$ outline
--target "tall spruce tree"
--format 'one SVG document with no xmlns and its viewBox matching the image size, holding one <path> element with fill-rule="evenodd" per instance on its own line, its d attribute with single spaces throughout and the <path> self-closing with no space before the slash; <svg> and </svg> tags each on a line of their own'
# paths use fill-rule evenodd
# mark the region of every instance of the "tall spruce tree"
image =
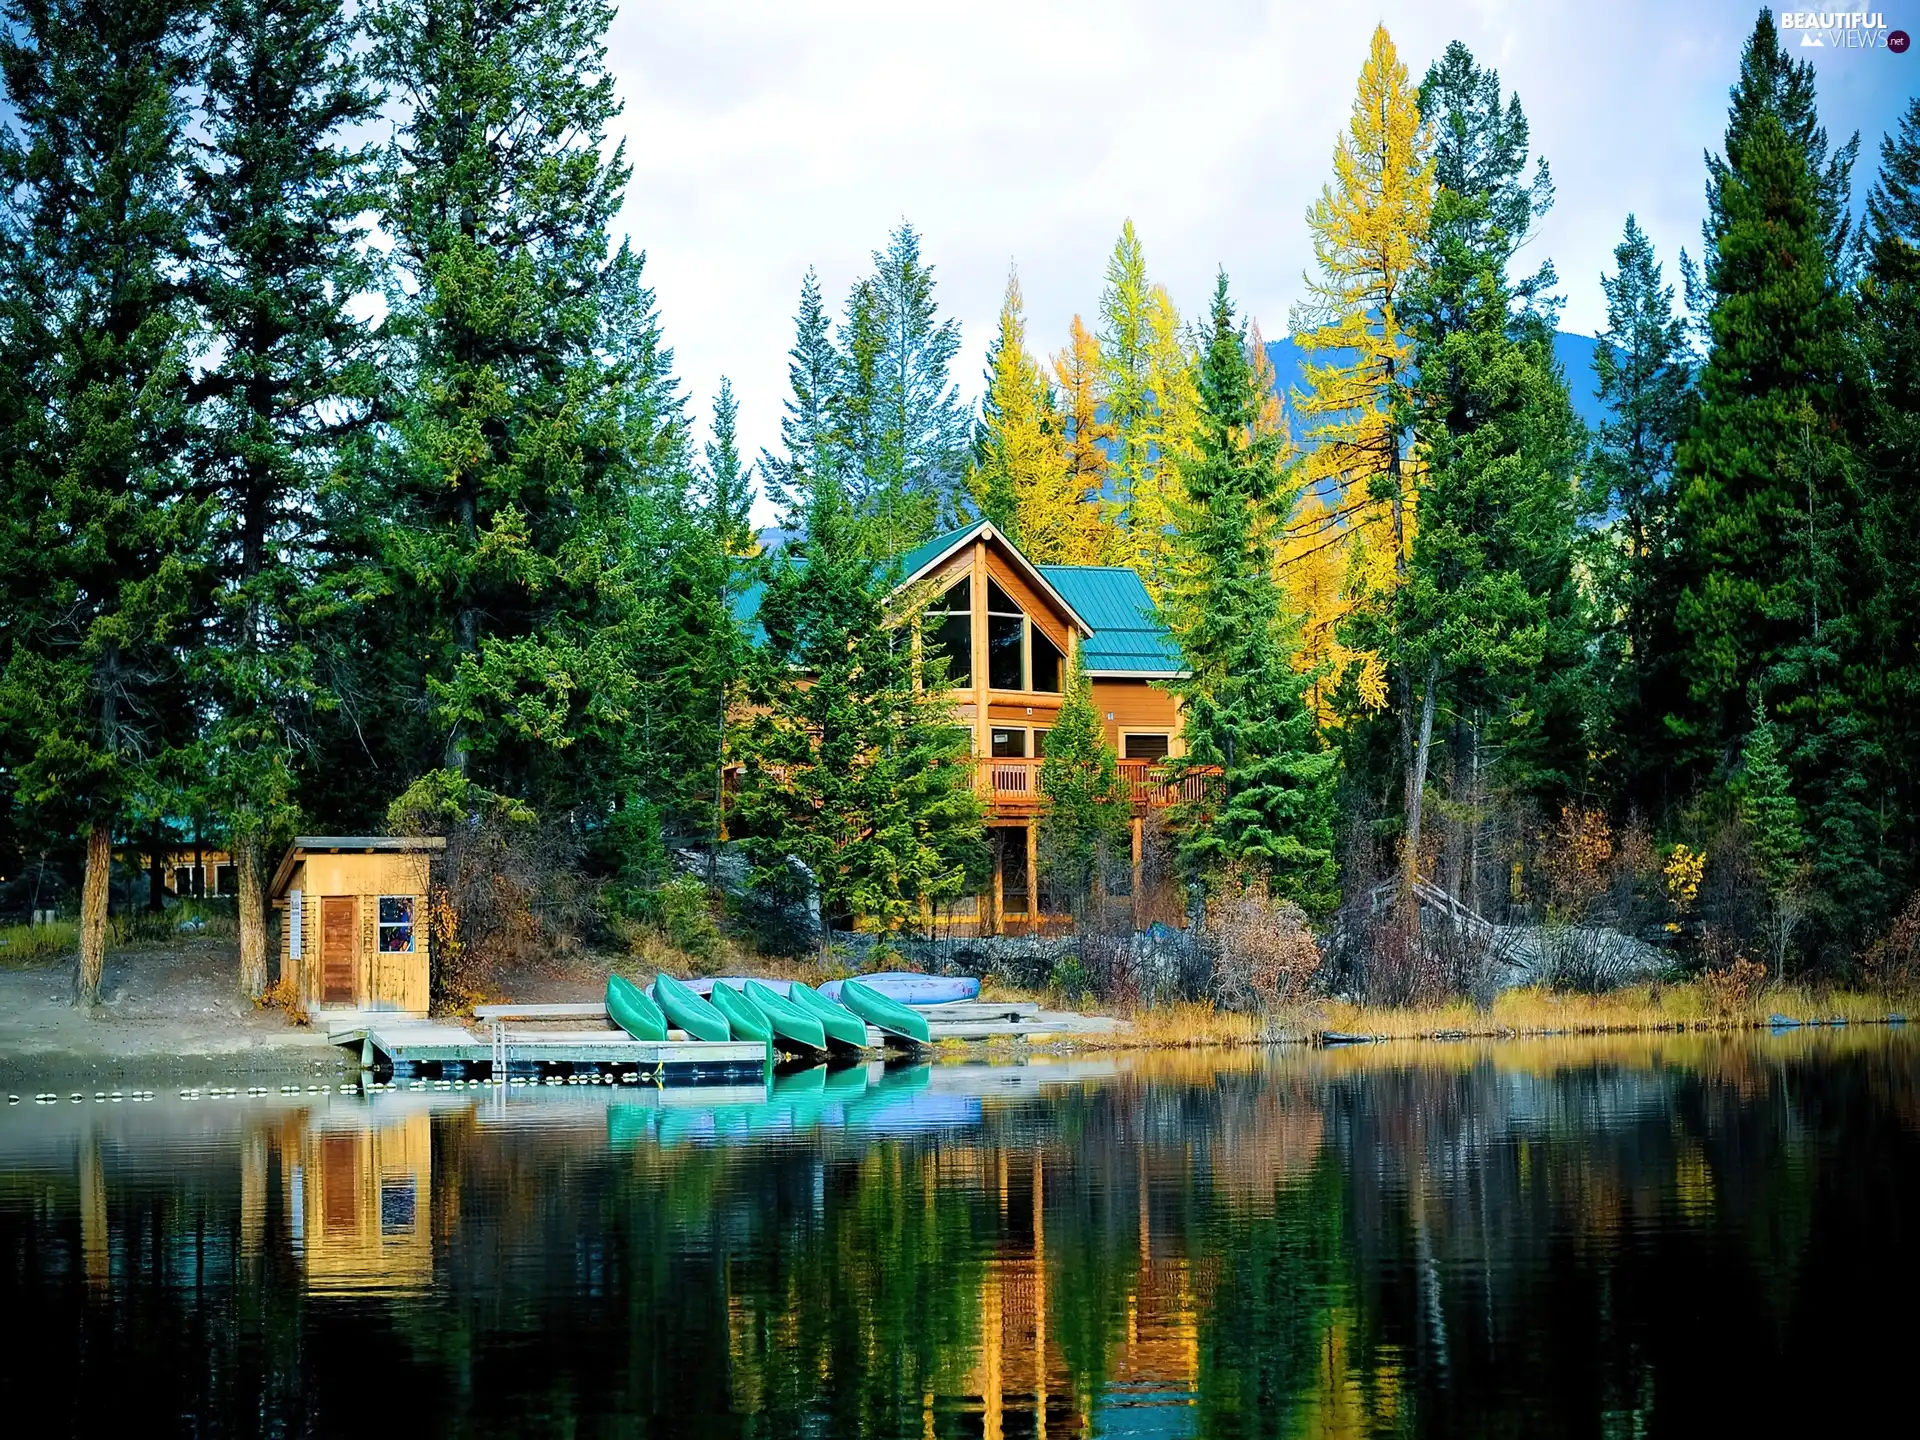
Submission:
<svg viewBox="0 0 1920 1440">
<path fill-rule="evenodd" d="M 633 450 L 631 355 L 652 348 L 651 296 L 639 305 L 641 257 L 623 247 L 610 256 L 607 226 L 619 207 L 628 170 L 622 150 L 604 151 L 606 128 L 618 111 L 603 40 L 614 9 L 606 0 L 380 0 L 368 15 L 374 74 L 405 98 L 403 114 L 383 169 L 384 224 L 395 240 L 387 398 L 393 435 L 377 479 L 395 520 L 381 529 L 380 582 L 388 592 L 384 628 L 401 663 L 382 682 L 411 697 L 414 772 L 436 766 L 539 807 L 564 808 L 603 794 L 636 712 L 634 645 L 643 582 L 626 539 L 638 463 L 684 468 L 684 426 L 663 421 L 659 440 L 675 459 Z"/>
<path fill-rule="evenodd" d="M 841 386 L 847 452 L 843 485 L 859 512 L 873 522 L 861 527 L 879 560 L 895 557 L 959 517 L 969 454 L 969 420 L 949 371 L 961 344 L 958 321 L 938 317 L 933 267 L 922 262 L 918 232 L 903 220 L 884 250 L 873 252 L 874 273 L 853 287 L 839 343 L 843 366 Z"/>
<path fill-rule="evenodd" d="M 1581 703 L 1568 678 L 1581 672 L 1574 567 L 1574 464 L 1581 440 L 1565 384 L 1552 355 L 1550 267 L 1515 286 L 1507 266 L 1552 195 L 1544 165 L 1527 182 L 1527 126 L 1517 98 L 1502 106 L 1497 76 L 1456 45 L 1422 87 L 1420 103 L 1445 144 L 1423 267 L 1409 295 L 1416 347 L 1415 436 L 1423 471 L 1406 580 L 1381 615 L 1388 628 L 1378 647 L 1401 658 L 1393 674 L 1404 806 L 1402 881 L 1409 898 L 1421 856 L 1427 792 L 1442 752 L 1456 814 L 1463 817 L 1449 854 L 1448 887 L 1476 896 L 1477 817 L 1486 793 L 1485 730 L 1496 719 L 1512 780 L 1532 789 L 1564 790 L 1581 778 L 1566 773 L 1581 761 Z"/>
<path fill-rule="evenodd" d="M 755 653 L 747 691 L 757 710 L 737 744 L 744 774 L 728 823 L 753 865 L 754 884 L 768 894 L 811 900 L 821 907 L 823 946 L 830 926 L 857 920 L 889 932 L 911 929 L 940 905 L 976 892 L 986 854 L 967 731 L 943 696 L 942 676 L 917 676 L 912 617 L 888 606 L 894 567 L 875 567 L 866 526 L 831 473 L 814 478 L 803 537 L 783 548 L 771 561 L 757 616 L 766 641 Z"/>
<path fill-rule="evenodd" d="M 205 140 L 192 176 L 202 221 L 192 278 L 213 357 L 191 386 L 201 417 L 203 474 L 218 497 L 214 608 L 199 667 L 208 692 L 208 804 L 224 821 L 237 872 L 241 986 L 254 997 L 265 989 L 267 972 L 263 846 L 290 827 L 296 810 L 294 748 L 318 687 L 305 622 L 324 599 L 315 595 L 321 490 L 347 439 L 365 419 L 374 384 L 366 328 L 349 307 L 371 284 L 358 217 L 369 207 L 372 151 L 345 143 L 342 132 L 367 120 L 376 108 L 353 52 L 356 33 L 339 0 L 216 0 L 210 8 L 202 105 Z"/>
<path fill-rule="evenodd" d="M 1589 472 L 1593 510 L 1615 517 L 1599 534 L 1594 567 L 1605 608 L 1599 660 L 1613 738 L 1600 748 L 1614 752 L 1613 774 L 1630 798 L 1663 810 L 1671 755 L 1663 721 L 1676 681 L 1673 664 L 1678 642 L 1672 627 L 1673 596 L 1666 590 L 1673 540 L 1673 453 L 1691 418 L 1693 368 L 1686 321 L 1673 313 L 1673 288 L 1665 284 L 1651 243 L 1630 214 L 1615 255 L 1616 274 L 1600 277 L 1609 319 L 1593 354 L 1597 393 L 1607 412 L 1595 433 Z"/>
<path fill-rule="evenodd" d="M 1298 620 L 1286 613 L 1273 565 L 1272 534 L 1297 497 L 1280 468 L 1282 436 L 1258 426 L 1264 397 L 1254 387 L 1245 331 L 1237 324 L 1224 272 L 1217 282 L 1194 383 L 1199 403 L 1195 455 L 1182 469 L 1183 500 L 1176 502 L 1171 622 L 1190 673 L 1178 683 L 1189 769 L 1204 776 L 1201 798 L 1182 810 L 1180 856 L 1193 873 L 1211 881 L 1233 870 L 1266 874 L 1272 889 L 1316 913 L 1330 910 L 1339 898 L 1333 847 L 1335 755 L 1321 744 L 1306 697 L 1310 678 L 1291 665 Z"/>
<path fill-rule="evenodd" d="M 1701 373 L 1698 417 L 1675 454 L 1679 480 L 1675 518 L 1678 621 L 1688 694 L 1668 720 L 1696 769 L 1730 763 L 1752 703 L 1752 686 L 1810 632 L 1811 606 L 1817 599 L 1806 540 L 1807 485 L 1837 478 L 1841 470 L 1830 439 L 1840 400 L 1838 382 L 1847 367 L 1847 304 L 1829 282 L 1816 177 L 1805 152 L 1776 115 L 1766 114 L 1744 128 L 1734 161 L 1717 187 L 1724 227 L 1707 259 L 1712 347 Z M 1829 592 L 1828 615 L 1838 608 Z"/>
<path fill-rule="evenodd" d="M 803 278 L 798 311 L 795 316 L 796 339 L 789 353 L 789 394 L 780 423 L 783 455 L 763 450 L 758 465 L 769 498 L 781 508 L 783 524 L 797 531 L 802 526 L 813 477 L 842 468 L 841 397 L 842 362 L 833 342 L 831 318 L 822 299 L 817 275 L 811 267 Z"/>
<path fill-rule="evenodd" d="M 1743 153 L 1761 117 L 1772 115 L 1803 154 L 1812 178 L 1817 228 L 1823 242 L 1827 281 L 1837 289 L 1850 275 L 1852 264 L 1851 170 L 1858 156 L 1859 133 L 1834 149 L 1818 117 L 1815 67 L 1810 60 L 1796 60 L 1781 43 L 1773 11 L 1762 7 L 1742 54 L 1739 77 L 1729 92 L 1730 105 L 1724 156 L 1706 152 L 1708 217 L 1702 224 L 1706 249 L 1711 255 L 1732 223 L 1725 192 L 1743 165 Z"/>
<path fill-rule="evenodd" d="M 0 146 L 0 181 L 8 193 L 5 291 L 19 419 L 4 480 L 6 654 L 0 696 L 13 751 L 7 762 L 17 799 L 35 810 L 44 829 L 78 831 L 85 839 L 76 1005 L 96 1003 L 105 953 L 113 845 L 138 795 L 170 792 L 170 756 L 193 740 L 182 667 L 203 588 L 196 566 L 208 510 L 189 486 L 182 467 L 192 317 L 179 283 L 188 257 L 189 197 L 184 178 L 184 87 L 189 75 L 194 9 L 175 0 L 13 0 L 0 41 L 0 70 L 11 112 Z"/>
</svg>

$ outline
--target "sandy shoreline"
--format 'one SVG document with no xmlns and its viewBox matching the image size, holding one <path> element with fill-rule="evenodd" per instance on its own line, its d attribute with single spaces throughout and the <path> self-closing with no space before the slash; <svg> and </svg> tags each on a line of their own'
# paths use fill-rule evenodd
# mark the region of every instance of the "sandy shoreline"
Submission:
<svg viewBox="0 0 1920 1440">
<path fill-rule="evenodd" d="M 21 969 L 0 969 L 0 1082 L 16 1093 L 22 1085 L 196 1081 L 239 1075 L 332 1076 L 358 1069 L 345 1052 L 328 1044 L 325 1035 L 290 1023 L 280 1011 L 259 1011 L 237 991 L 237 957 L 229 940 L 185 940 L 175 947 L 110 954 L 102 981 L 102 1005 L 90 1016 L 71 1007 L 72 961 Z"/>
</svg>

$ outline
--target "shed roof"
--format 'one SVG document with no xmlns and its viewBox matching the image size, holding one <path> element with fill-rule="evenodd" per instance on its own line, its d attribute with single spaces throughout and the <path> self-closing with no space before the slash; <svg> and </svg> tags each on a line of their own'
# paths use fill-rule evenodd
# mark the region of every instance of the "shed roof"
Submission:
<svg viewBox="0 0 1920 1440">
<path fill-rule="evenodd" d="M 281 894 L 300 856 L 307 853 L 419 853 L 443 851 L 446 847 L 446 838 L 438 836 L 295 836 L 277 867 L 269 893 L 276 897 Z"/>
</svg>

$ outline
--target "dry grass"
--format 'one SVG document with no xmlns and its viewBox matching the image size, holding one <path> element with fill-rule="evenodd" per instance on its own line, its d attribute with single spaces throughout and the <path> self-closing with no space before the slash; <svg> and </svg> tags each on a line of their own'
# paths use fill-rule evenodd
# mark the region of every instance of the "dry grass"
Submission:
<svg viewBox="0 0 1920 1440">
<path fill-rule="evenodd" d="M 1900 1008 L 1882 997 L 1854 992 L 1815 993 L 1802 987 L 1778 986 L 1765 989 L 1744 1005 L 1728 1010 L 1717 1007 L 1700 984 L 1672 986 L 1636 984 L 1593 996 L 1556 993 L 1539 987 L 1502 992 L 1489 1012 L 1480 1012 L 1464 1001 L 1443 1006 L 1400 1009 L 1372 1008 L 1331 1000 L 1293 1019 L 1304 1028 L 1392 1038 L 1623 1033 L 1684 1028 L 1737 1029 L 1765 1023 L 1774 1013 L 1802 1021 L 1841 1019 L 1856 1023 L 1880 1020 Z"/>
</svg>

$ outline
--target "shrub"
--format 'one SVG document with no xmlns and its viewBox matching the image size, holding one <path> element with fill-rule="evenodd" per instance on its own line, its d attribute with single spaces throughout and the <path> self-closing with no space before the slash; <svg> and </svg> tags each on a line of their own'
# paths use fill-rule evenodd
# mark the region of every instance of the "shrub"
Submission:
<svg viewBox="0 0 1920 1440">
<path fill-rule="evenodd" d="M 1206 902 L 1202 939 L 1212 965 L 1212 988 L 1215 1001 L 1229 1010 L 1267 1011 L 1305 999 L 1321 970 L 1321 954 L 1309 929 L 1305 912 L 1293 902 L 1272 896 L 1264 874 L 1246 879 L 1230 875 Z"/>
<path fill-rule="evenodd" d="M 1907 994 L 1920 985 L 1920 891 L 1916 891 L 1892 923 L 1887 932 L 1873 941 L 1862 956 L 1863 977 L 1868 988 L 1880 994 Z"/>
<path fill-rule="evenodd" d="M 1737 956 L 1723 968 L 1705 970 L 1700 977 L 1701 994 L 1707 1011 L 1717 1016 L 1731 1017 L 1752 1011 L 1766 982 L 1767 972 L 1765 965 Z"/>
<path fill-rule="evenodd" d="M 702 882 L 690 875 L 679 875 L 658 888 L 657 897 L 662 927 L 671 943 L 697 962 L 710 963 L 719 952 L 722 937 L 713 916 L 708 889 Z"/>
</svg>

